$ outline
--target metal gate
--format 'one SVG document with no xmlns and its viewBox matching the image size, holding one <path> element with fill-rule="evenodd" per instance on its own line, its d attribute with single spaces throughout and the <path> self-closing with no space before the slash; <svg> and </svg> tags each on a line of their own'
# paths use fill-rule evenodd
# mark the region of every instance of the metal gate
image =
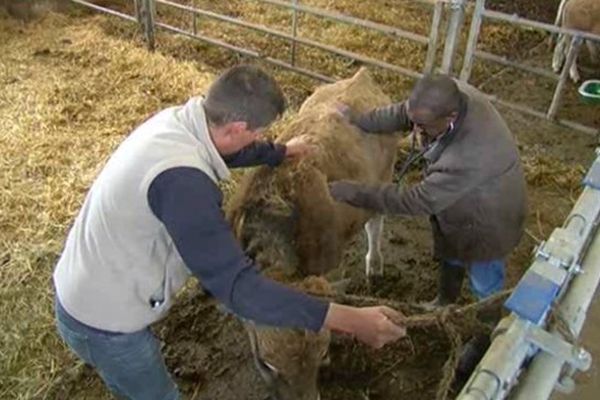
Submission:
<svg viewBox="0 0 600 400">
<path fill-rule="evenodd" d="M 507 99 L 489 98 L 493 101 L 510 108 L 538 118 L 544 119 L 569 128 L 592 134 L 600 133 L 599 127 L 586 126 L 576 121 L 560 120 L 556 118 L 568 77 L 568 73 L 583 40 L 595 40 L 600 46 L 600 36 L 584 32 L 562 28 L 552 25 L 486 9 L 485 6 L 486 0 L 476 0 L 474 8 L 464 61 L 460 75 L 460 80 L 468 82 L 470 78 L 473 65 L 475 59 L 481 59 L 557 81 L 552 100 L 548 109 L 544 111 L 534 109 L 526 105 L 513 103 Z M 560 33 L 572 38 L 566 60 L 561 73 L 557 75 L 552 70 L 526 65 L 485 51 L 477 50 L 477 46 L 480 36 L 481 25 L 487 20 L 492 21 L 502 21 L 522 27 L 532 28 L 553 34 Z"/>
</svg>

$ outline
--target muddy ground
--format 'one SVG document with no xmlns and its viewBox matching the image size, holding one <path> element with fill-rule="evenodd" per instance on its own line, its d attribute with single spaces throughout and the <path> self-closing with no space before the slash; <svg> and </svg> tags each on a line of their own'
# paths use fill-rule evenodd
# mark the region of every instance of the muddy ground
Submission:
<svg viewBox="0 0 600 400">
<path fill-rule="evenodd" d="M 230 400 L 239 399 L 264 400 L 266 392 L 253 367 L 245 334 L 240 323 L 234 318 L 220 311 L 213 300 L 208 297 L 195 285 L 190 286 L 167 319 L 154 328 L 164 343 L 164 353 L 168 365 L 187 398 Z M 321 373 L 323 400 L 407 399 L 422 400 L 434 399 L 451 346 L 441 328 L 411 331 L 410 337 L 382 350 L 369 350 L 347 338 L 335 337 L 331 349 L 332 364 Z M 597 138 L 556 127 L 532 118 L 506 110 L 502 110 L 517 139 L 527 174 L 530 208 L 526 234 L 509 260 L 508 286 L 514 285 L 528 266 L 532 248 L 564 220 L 577 196 L 579 180 L 592 159 Z M 364 235 L 358 235 L 346 252 L 339 275 L 351 278 L 350 292 L 370 295 L 410 303 L 415 303 L 431 299 L 435 295 L 436 279 L 436 265 L 431 258 L 431 237 L 426 219 L 391 217 L 386 220 L 383 250 L 386 261 L 385 277 L 367 290 L 363 278 L 363 260 L 366 247 Z M 93 372 L 82 366 L 63 370 L 62 380 L 43 396 L 52 399 L 92 399 L 107 398 L 100 381 Z M 183 60 L 195 60 L 217 71 L 240 59 L 225 52 L 212 53 L 209 60 L 201 54 L 204 47 L 188 46 L 165 40 L 159 51 Z M 552 22 L 557 1 L 510 1 L 499 0 L 491 2 L 494 8 L 507 12 L 515 12 L 531 18 Z M 315 82 L 291 77 L 289 73 L 273 70 L 292 95 L 292 106 L 297 107 L 314 86 Z M 500 74 L 490 82 L 502 95 L 511 98 L 522 96 L 522 86 L 531 82 L 527 78 L 506 74 Z M 567 116 L 600 124 L 598 108 L 578 108 Z M 136 37 L 134 30 L 112 23 L 106 25 L 106 34 L 124 37 Z M 547 94 L 527 92 L 526 101 L 535 106 L 547 103 Z M 539 35 L 521 38 L 531 49 L 539 43 Z M 462 303 L 472 300 L 465 285 Z M 412 171 L 407 182 L 414 182 L 418 177 L 418 171 Z M 394 98 L 401 97 L 404 93 L 393 93 Z"/>
</svg>

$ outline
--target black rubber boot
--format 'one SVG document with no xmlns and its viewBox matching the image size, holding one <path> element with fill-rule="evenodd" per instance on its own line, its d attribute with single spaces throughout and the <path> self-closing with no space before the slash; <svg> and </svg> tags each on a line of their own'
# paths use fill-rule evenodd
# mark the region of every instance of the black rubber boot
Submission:
<svg viewBox="0 0 600 400">
<path fill-rule="evenodd" d="M 466 273 L 466 269 L 459 266 L 450 266 L 441 261 L 439 270 L 438 295 L 438 301 L 441 306 L 443 306 L 455 303 L 461 293 L 463 283 Z"/>
<path fill-rule="evenodd" d="M 474 370 L 485 354 L 491 343 L 490 340 L 489 335 L 480 334 L 475 336 L 468 341 L 465 345 L 460 356 L 456 371 L 456 380 L 460 386 L 464 385 Z"/>
<path fill-rule="evenodd" d="M 438 271 L 438 293 L 435 299 L 422 305 L 428 309 L 433 309 L 455 303 L 461 292 L 464 279 L 466 273 L 465 268 L 458 266 L 451 266 L 447 265 L 443 262 L 441 262 Z"/>
<path fill-rule="evenodd" d="M 473 337 L 466 343 L 460 356 L 459 362 L 456 371 L 456 378 L 457 382 L 466 383 L 466 382 L 487 351 L 491 344 L 490 336 L 486 334 L 480 334 Z M 477 314 L 477 318 L 483 323 L 490 326 L 491 331 L 498 323 L 502 316 L 502 311 L 501 306 L 489 309 L 483 310 Z"/>
</svg>

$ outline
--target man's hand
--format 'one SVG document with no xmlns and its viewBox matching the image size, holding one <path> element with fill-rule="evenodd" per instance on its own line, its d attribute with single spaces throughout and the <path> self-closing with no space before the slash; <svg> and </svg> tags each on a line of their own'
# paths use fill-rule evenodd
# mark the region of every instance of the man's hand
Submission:
<svg viewBox="0 0 600 400">
<path fill-rule="evenodd" d="M 286 151 L 285 155 L 287 159 L 296 160 L 307 156 L 315 152 L 317 148 L 317 146 L 310 142 L 311 138 L 306 135 L 300 135 L 302 136 L 295 137 L 288 141 L 285 145 L 286 147 Z"/>
<path fill-rule="evenodd" d="M 404 317 L 400 312 L 385 306 L 381 306 L 358 308 L 332 303 L 330 307 L 325 320 L 324 327 L 333 331 L 349 334 L 366 344 L 374 348 L 378 349 L 389 343 L 406 336 L 406 330 L 402 325 L 402 321 Z"/>
<path fill-rule="evenodd" d="M 354 198 L 361 184 L 350 181 L 339 180 L 329 183 L 329 192 L 333 199 L 339 202 L 351 202 Z"/>
<path fill-rule="evenodd" d="M 351 108 L 347 104 L 339 102 L 336 102 L 334 106 L 335 108 L 336 113 L 345 121 L 351 123 L 351 118 L 352 112 Z"/>
</svg>

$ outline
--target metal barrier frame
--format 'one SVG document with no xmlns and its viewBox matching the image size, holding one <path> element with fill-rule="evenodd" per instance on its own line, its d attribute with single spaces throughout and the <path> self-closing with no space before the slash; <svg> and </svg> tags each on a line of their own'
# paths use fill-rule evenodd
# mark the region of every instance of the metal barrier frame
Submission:
<svg viewBox="0 0 600 400">
<path fill-rule="evenodd" d="M 302 45 L 318 49 L 342 57 L 397 73 L 415 79 L 435 70 L 437 52 L 444 5 L 449 5 L 449 16 L 441 65 L 438 70 L 443 73 L 452 74 L 466 7 L 472 5 L 473 0 L 410 0 L 419 3 L 431 5 L 433 9 L 432 14 L 429 35 L 425 36 L 387 25 L 309 6 L 300 4 L 300 0 L 250 0 L 286 9 L 292 12 L 291 34 L 226 15 L 176 3 L 170 0 L 130 0 L 134 3 L 135 17 L 82 0 L 70 0 L 75 3 L 131 21 L 139 23 L 143 29 L 148 48 L 153 51 L 155 44 L 155 29 L 159 28 L 226 49 L 326 82 L 334 82 L 335 78 L 310 69 L 298 66 L 297 46 Z M 582 132 L 595 135 L 600 133 L 600 129 L 569 120 L 556 118 L 568 76 L 568 71 L 574 60 L 583 40 L 592 40 L 600 42 L 600 36 L 556 26 L 486 9 L 484 0 L 475 0 L 474 9 L 463 63 L 459 79 L 468 83 L 474 62 L 477 58 L 558 81 L 548 110 L 544 112 L 488 94 L 490 101 L 525 114 Z M 310 39 L 298 35 L 298 17 L 300 13 L 314 16 L 344 24 L 361 27 L 388 35 L 392 37 L 407 40 L 427 47 L 423 71 L 417 71 Z M 506 22 L 547 32 L 565 34 L 572 38 L 565 64 L 560 76 L 550 70 L 526 65 L 488 52 L 477 50 L 480 31 L 484 19 Z M 196 20 L 199 15 L 289 41 L 291 45 L 288 61 L 268 56 L 258 51 L 236 45 L 198 33 Z M 156 3 L 191 15 L 191 30 L 184 29 L 154 20 Z"/>
<path fill-rule="evenodd" d="M 460 75 L 460 80 L 468 82 L 471 74 L 473 64 L 476 58 L 503 65 L 557 81 L 552 101 L 547 111 L 544 113 L 524 105 L 502 100 L 490 95 L 490 100 L 523 113 L 547 120 L 556 124 L 593 135 L 600 133 L 600 129 L 582 124 L 578 122 L 556 118 L 568 76 L 569 70 L 576 57 L 581 44 L 583 40 L 592 40 L 600 43 L 600 36 L 586 32 L 568 29 L 503 13 L 485 9 L 486 0 L 475 0 L 475 4 L 464 61 Z M 552 33 L 564 34 L 572 38 L 564 65 L 560 75 L 556 75 L 553 71 L 542 68 L 532 67 L 488 52 L 477 50 L 477 45 L 481 28 L 484 18 L 495 21 L 502 21 L 524 27 L 532 28 Z"/>
<path fill-rule="evenodd" d="M 555 389 L 568 393 L 574 389 L 575 383 L 572 376 L 578 370 L 584 371 L 591 366 L 591 355 L 579 345 L 577 339 L 582 329 L 589 307 L 600 282 L 600 234 L 598 230 L 600 219 L 600 149 L 596 149 L 597 156 L 583 181 L 583 190 L 562 227 L 555 229 L 547 240 L 537 248 L 533 261 L 525 276 L 532 273 L 560 286 L 555 298 L 541 300 L 541 304 L 548 304 L 549 308 L 545 316 L 537 323 L 519 315 L 514 311 L 498 325 L 492 344 L 458 396 L 456 400 L 501 400 L 507 398 L 518 400 L 548 399 Z M 535 292 L 539 288 L 534 285 L 525 285 L 522 289 Z M 524 277 L 514 290 L 518 291 Z M 521 302 L 528 300 L 522 297 Z"/>
<path fill-rule="evenodd" d="M 445 3 L 450 4 L 450 21 L 447 32 L 442 65 L 442 71 L 449 72 L 457 49 L 457 38 L 461 27 L 467 0 L 412 0 L 410 1 L 432 6 L 432 12 L 430 32 L 428 36 L 422 35 L 395 27 L 318 8 L 299 4 L 300 0 L 249 0 L 287 9 L 292 12 L 291 27 L 291 34 L 229 16 L 194 7 L 181 4 L 168 0 L 133 0 L 136 12 L 135 17 L 104 7 L 99 6 L 84 0 L 71 0 L 72 2 L 131 21 L 138 21 L 142 27 L 150 50 L 154 49 L 155 42 L 154 35 L 156 28 L 176 33 L 220 47 L 282 67 L 321 81 L 332 82 L 337 79 L 318 72 L 298 66 L 297 45 L 303 45 L 322 50 L 332 54 L 401 74 L 410 78 L 417 79 L 434 70 L 439 41 L 439 33 Z M 418 71 L 396 65 L 320 42 L 304 38 L 298 35 L 298 16 L 302 13 L 345 24 L 361 27 L 388 35 L 392 37 L 407 40 L 427 47 L 423 71 Z M 231 44 L 221 40 L 198 33 L 196 21 L 197 16 L 208 17 L 222 22 L 287 40 L 291 43 L 289 62 L 264 55 L 257 51 Z M 154 20 L 156 3 L 157 4 L 191 14 L 191 30 L 184 29 Z"/>
</svg>

